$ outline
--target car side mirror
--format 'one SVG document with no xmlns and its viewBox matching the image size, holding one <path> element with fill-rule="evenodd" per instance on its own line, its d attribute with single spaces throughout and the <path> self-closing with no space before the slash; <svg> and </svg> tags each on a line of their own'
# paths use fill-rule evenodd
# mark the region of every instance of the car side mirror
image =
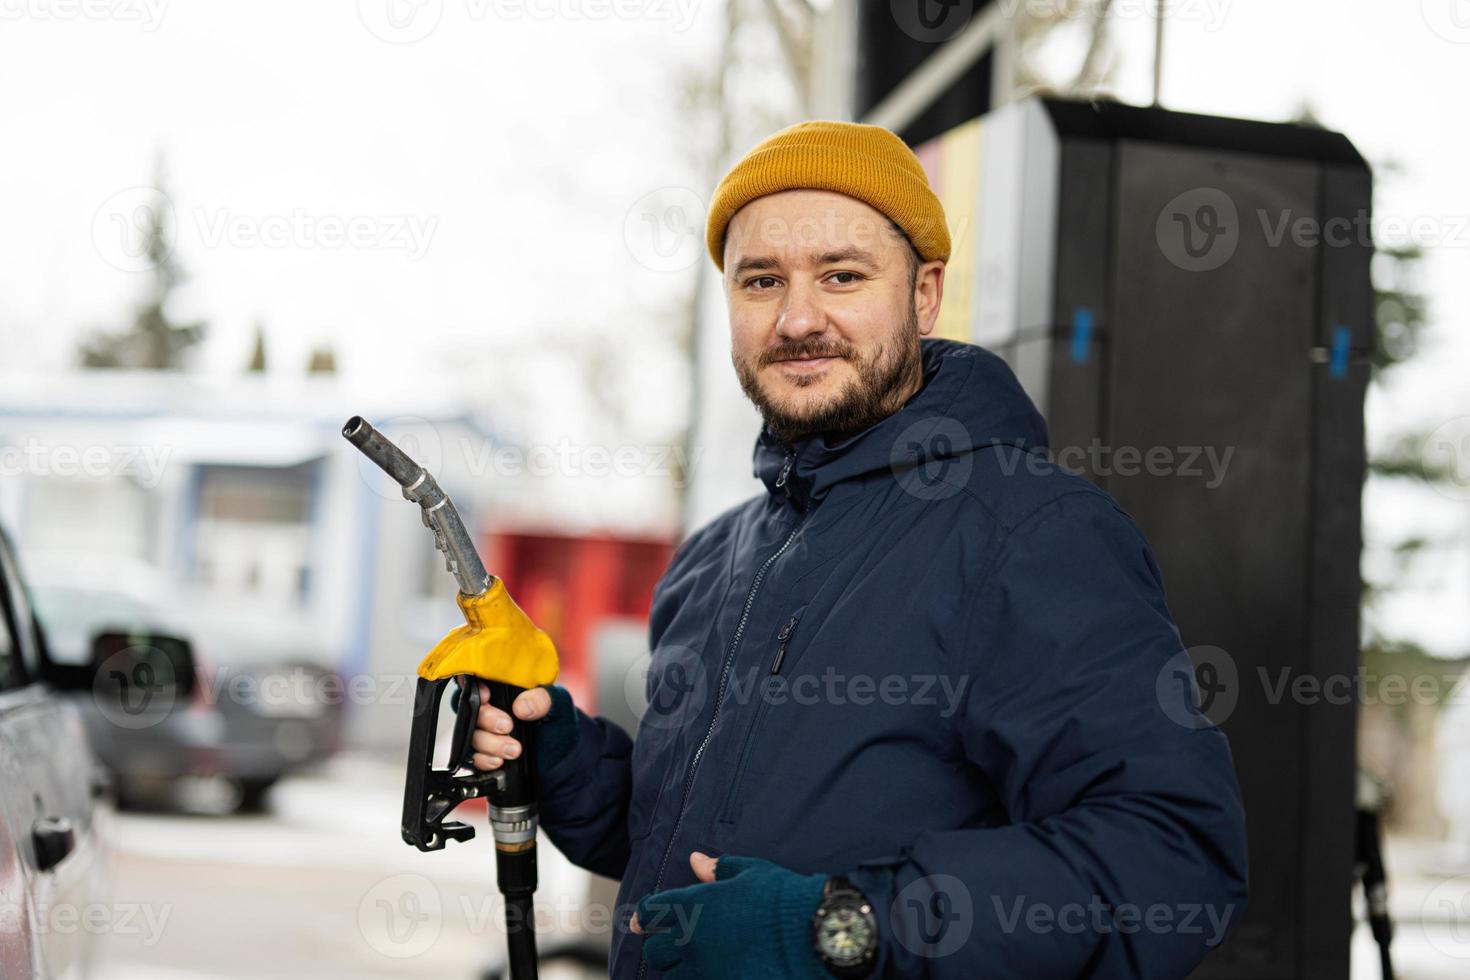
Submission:
<svg viewBox="0 0 1470 980">
<path fill-rule="evenodd" d="M 94 637 L 90 665 L 77 669 L 71 683 L 62 680 L 63 687 L 90 689 L 100 701 L 115 702 L 131 714 L 155 702 L 164 708 L 178 702 L 187 702 L 193 693 L 197 680 L 196 662 L 190 642 L 184 638 L 163 634 L 128 632 L 103 632 Z"/>
</svg>

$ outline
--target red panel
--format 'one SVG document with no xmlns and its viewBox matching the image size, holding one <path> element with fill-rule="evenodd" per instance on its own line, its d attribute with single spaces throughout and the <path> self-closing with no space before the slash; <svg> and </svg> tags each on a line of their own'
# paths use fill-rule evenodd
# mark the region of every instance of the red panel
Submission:
<svg viewBox="0 0 1470 980">
<path fill-rule="evenodd" d="M 596 710 L 593 701 L 594 665 L 590 662 L 592 634 L 605 617 L 647 616 L 653 588 L 673 553 L 673 543 L 665 541 L 594 536 L 577 537 L 511 532 L 486 534 L 482 549 L 492 573 L 503 578 L 516 602 L 556 643 L 561 664 L 560 682 L 572 691 L 574 699 L 587 710 Z"/>
</svg>

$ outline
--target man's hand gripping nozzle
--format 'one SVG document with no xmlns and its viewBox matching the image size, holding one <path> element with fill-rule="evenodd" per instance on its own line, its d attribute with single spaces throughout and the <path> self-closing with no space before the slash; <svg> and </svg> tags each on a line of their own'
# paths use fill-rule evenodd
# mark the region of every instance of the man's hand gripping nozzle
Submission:
<svg viewBox="0 0 1470 980">
<path fill-rule="evenodd" d="M 446 635 L 419 665 L 401 825 L 403 840 L 424 851 L 441 850 L 449 840 L 470 840 L 476 831 L 467 824 L 444 820 L 462 801 L 485 796 L 496 846 L 498 886 L 505 898 L 511 977 L 520 980 L 536 977 L 533 897 L 537 882 L 536 849 L 538 783 L 536 765 L 537 723 L 515 719 L 511 704 L 524 689 L 554 681 L 559 670 L 553 642 L 517 606 L 499 579 L 488 574 L 456 509 L 434 478 L 362 418 L 353 416 L 343 428 L 343 436 L 402 487 L 403 497 L 420 506 L 423 523 L 431 530 L 459 587 L 456 600 L 467 622 Z M 491 703 L 513 718 L 511 736 L 519 741 L 523 751 L 494 771 L 482 772 L 472 766 L 472 738 L 481 704 L 479 679 L 487 682 Z M 462 692 L 446 768 L 432 766 L 442 694 L 453 680 Z"/>
</svg>

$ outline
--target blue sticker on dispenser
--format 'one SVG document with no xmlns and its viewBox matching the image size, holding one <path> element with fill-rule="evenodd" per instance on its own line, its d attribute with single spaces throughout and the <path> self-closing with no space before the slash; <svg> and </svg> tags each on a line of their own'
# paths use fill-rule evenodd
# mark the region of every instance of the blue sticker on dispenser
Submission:
<svg viewBox="0 0 1470 980">
<path fill-rule="evenodd" d="M 1330 375 L 1337 380 L 1346 376 L 1349 358 L 1351 334 L 1350 329 L 1346 326 L 1339 325 L 1335 327 L 1332 341 L 1330 357 Z"/>
<path fill-rule="evenodd" d="M 1071 359 L 1077 363 L 1084 363 L 1087 359 L 1090 347 L 1090 340 L 1094 322 L 1093 311 L 1087 307 L 1077 307 L 1074 312 L 1072 326 Z"/>
</svg>

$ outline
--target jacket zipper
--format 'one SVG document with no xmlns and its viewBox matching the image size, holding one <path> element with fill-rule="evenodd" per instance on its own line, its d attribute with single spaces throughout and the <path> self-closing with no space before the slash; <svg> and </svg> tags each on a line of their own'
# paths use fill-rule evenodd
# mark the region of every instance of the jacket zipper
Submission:
<svg viewBox="0 0 1470 980">
<path fill-rule="evenodd" d="M 675 839 L 685 816 L 691 788 L 703 754 L 712 736 L 722 705 L 730 672 L 757 593 L 768 569 L 793 543 L 805 520 L 804 514 L 778 549 L 767 558 L 758 569 L 746 598 L 740 619 L 724 660 L 714 709 L 708 727 L 691 761 L 684 783 L 677 816 L 661 859 L 652 892 L 656 893 L 660 890 Z M 645 977 L 647 970 L 647 960 L 641 960 L 638 977 Z M 789 459 L 782 478 L 790 465 Z"/>
<path fill-rule="evenodd" d="M 794 454 L 788 453 L 785 458 L 780 472 L 775 483 L 775 487 L 782 490 L 788 501 L 791 500 L 791 488 L 789 482 L 789 477 L 794 461 Z"/>
<path fill-rule="evenodd" d="M 761 700 L 743 740 L 730 787 L 720 809 L 719 819 L 726 822 L 730 819 L 748 763 L 748 757 L 753 745 L 754 736 L 769 706 L 769 699 L 761 695 Z M 800 616 L 800 611 L 792 615 L 777 633 L 778 646 L 768 673 L 769 677 L 778 675 L 786 653 L 789 642 L 798 624 Z"/>
<path fill-rule="evenodd" d="M 793 615 L 778 633 L 777 637 L 779 644 L 777 652 L 769 672 L 772 676 L 778 674 L 786 651 L 788 642 L 799 620 Z"/>
</svg>

